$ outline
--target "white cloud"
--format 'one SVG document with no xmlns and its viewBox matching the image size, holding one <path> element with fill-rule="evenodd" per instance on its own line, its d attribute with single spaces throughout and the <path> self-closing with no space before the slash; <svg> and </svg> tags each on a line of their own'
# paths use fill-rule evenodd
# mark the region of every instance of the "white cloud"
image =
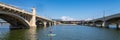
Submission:
<svg viewBox="0 0 120 40">
<path fill-rule="evenodd" d="M 85 19 L 85 21 L 93 20 L 91 19 L 93 18 L 89 18 Z"/>
<path fill-rule="evenodd" d="M 67 16 L 63 16 L 60 18 L 64 21 L 72 21 L 77 20 L 77 19 Z"/>
</svg>

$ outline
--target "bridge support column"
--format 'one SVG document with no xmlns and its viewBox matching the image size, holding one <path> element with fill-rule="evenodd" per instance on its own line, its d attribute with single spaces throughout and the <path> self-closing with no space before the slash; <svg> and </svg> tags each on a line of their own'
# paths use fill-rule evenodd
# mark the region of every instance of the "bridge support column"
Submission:
<svg viewBox="0 0 120 40">
<path fill-rule="evenodd" d="M 53 25 L 56 25 L 56 22 L 54 20 Z"/>
<path fill-rule="evenodd" d="M 51 22 L 51 26 L 55 25 L 54 24 L 54 22 Z"/>
<path fill-rule="evenodd" d="M 109 28 L 109 24 L 107 22 L 103 22 L 102 25 L 102 27 Z"/>
<path fill-rule="evenodd" d="M 49 26 L 52 26 L 52 24 L 53 23 L 49 22 Z"/>
<path fill-rule="evenodd" d="M 87 26 L 90 26 L 89 22 L 88 24 L 87 22 Z"/>
<path fill-rule="evenodd" d="M 32 17 L 30 21 L 30 26 L 35 28 L 36 26 L 36 9 L 34 8 L 32 8 Z"/>
<path fill-rule="evenodd" d="M 54 22 L 51 22 L 51 26 L 55 25 L 54 24 Z"/>
<path fill-rule="evenodd" d="M 48 26 L 47 25 L 47 22 L 43 22 L 44 27 Z"/>
<path fill-rule="evenodd" d="M 101 22 L 100 27 L 102 27 L 102 23 Z"/>
<path fill-rule="evenodd" d="M 117 29 L 120 29 L 120 23 L 117 23 L 116 25 Z"/>
<path fill-rule="evenodd" d="M 96 27 L 96 25 L 94 21 L 92 25 L 92 26 Z"/>
</svg>

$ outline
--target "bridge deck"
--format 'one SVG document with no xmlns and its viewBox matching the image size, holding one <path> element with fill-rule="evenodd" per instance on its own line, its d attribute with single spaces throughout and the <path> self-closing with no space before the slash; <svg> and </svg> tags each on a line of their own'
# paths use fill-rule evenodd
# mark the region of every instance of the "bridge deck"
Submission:
<svg viewBox="0 0 120 40">
<path fill-rule="evenodd" d="M 11 10 L 14 10 L 19 12 L 29 14 L 27 15 L 32 15 L 32 13 L 27 11 L 23 9 L 18 8 L 14 6 L 13 6 L 0 2 L 0 6 L 3 7 L 7 8 Z M 48 21 L 52 21 L 53 20 L 40 16 L 35 16 L 37 17 Z"/>
</svg>

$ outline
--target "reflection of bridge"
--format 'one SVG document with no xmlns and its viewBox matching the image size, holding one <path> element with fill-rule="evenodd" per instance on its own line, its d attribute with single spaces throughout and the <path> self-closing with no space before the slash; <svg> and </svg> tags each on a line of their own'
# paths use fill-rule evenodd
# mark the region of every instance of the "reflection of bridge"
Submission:
<svg viewBox="0 0 120 40">
<path fill-rule="evenodd" d="M 104 17 L 96 19 L 89 21 L 83 23 L 87 25 L 96 26 L 107 27 L 108 29 L 109 25 L 116 25 L 116 26 L 119 30 L 120 26 L 120 13 L 116 14 Z"/>
<path fill-rule="evenodd" d="M 13 6 L 8 5 L 3 3 L 0 3 L 0 18 L 6 21 L 11 24 L 10 28 L 28 28 L 35 27 L 41 25 L 45 26 L 50 25 L 56 24 L 55 23 L 55 21 L 53 21 L 50 19 L 44 17 L 38 16 L 36 14 L 36 9 L 34 8 L 32 8 L 32 12 L 29 12 L 22 9 L 17 8 Z"/>
</svg>

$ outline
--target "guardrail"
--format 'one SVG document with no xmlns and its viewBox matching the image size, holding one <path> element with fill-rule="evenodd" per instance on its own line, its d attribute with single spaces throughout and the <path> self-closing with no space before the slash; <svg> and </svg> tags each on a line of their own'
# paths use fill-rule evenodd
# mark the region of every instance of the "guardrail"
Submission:
<svg viewBox="0 0 120 40">
<path fill-rule="evenodd" d="M 26 11 L 26 10 L 15 7 L 7 4 L 5 4 L 1 2 L 0 1 L 0 6 L 8 8 L 14 10 L 24 13 L 26 13 L 30 14 L 31 12 Z"/>
</svg>

